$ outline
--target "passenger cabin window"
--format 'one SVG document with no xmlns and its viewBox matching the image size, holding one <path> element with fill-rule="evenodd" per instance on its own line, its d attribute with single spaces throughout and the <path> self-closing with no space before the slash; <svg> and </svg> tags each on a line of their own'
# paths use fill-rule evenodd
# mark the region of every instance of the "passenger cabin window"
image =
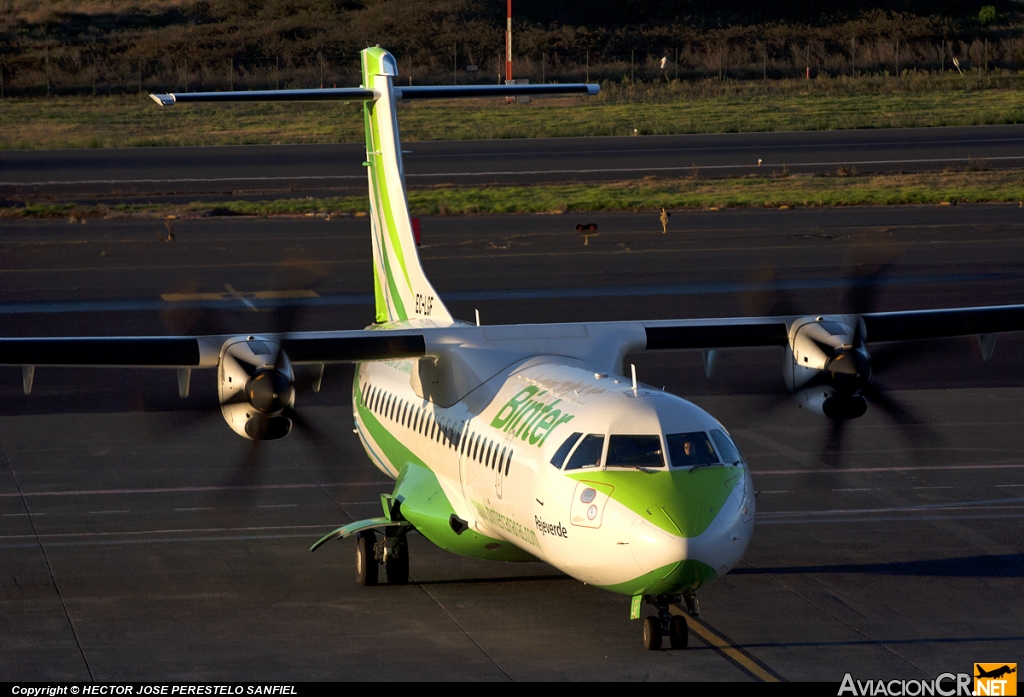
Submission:
<svg viewBox="0 0 1024 697">
<path fill-rule="evenodd" d="M 605 463 L 605 467 L 629 467 L 662 468 L 666 465 L 662 449 L 660 435 L 610 435 L 609 440 L 609 448 Z"/>
<path fill-rule="evenodd" d="M 721 456 L 722 461 L 733 464 L 737 464 L 744 459 L 733 442 L 725 432 L 719 429 L 715 429 L 711 431 L 711 437 Z"/>
<path fill-rule="evenodd" d="M 576 432 L 569 436 L 558 449 L 550 462 L 554 467 L 561 469 L 566 457 L 574 445 L 575 445 L 582 435 L 582 433 Z"/>
<path fill-rule="evenodd" d="M 604 444 L 604 435 L 588 434 L 582 439 L 566 465 L 565 471 L 584 468 L 596 467 L 600 465 L 601 458 Z"/>
<path fill-rule="evenodd" d="M 712 443 L 706 432 L 694 432 L 665 435 L 670 458 L 673 467 L 686 467 L 716 463 L 720 461 L 714 450 Z"/>
</svg>

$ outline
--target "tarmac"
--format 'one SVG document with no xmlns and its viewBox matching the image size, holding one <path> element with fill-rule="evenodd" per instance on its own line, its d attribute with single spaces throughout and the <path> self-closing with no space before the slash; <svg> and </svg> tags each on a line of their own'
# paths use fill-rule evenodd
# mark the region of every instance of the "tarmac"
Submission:
<svg viewBox="0 0 1024 697">
<path fill-rule="evenodd" d="M 312 555 L 308 545 L 339 524 L 379 514 L 379 495 L 392 485 L 371 466 L 351 430 L 350 367 L 329 367 L 318 395 L 300 374 L 297 407 L 321 436 L 262 444 L 256 484 L 241 487 L 236 477 L 249 447 L 219 419 L 212 372 L 196 372 L 188 399 L 178 398 L 174 372 L 39 368 L 31 396 L 22 395 L 19 369 L 0 368 L 0 678 L 7 680 L 303 681 L 308 680 L 812 680 L 932 678 L 943 672 L 971 672 L 974 661 L 1014 661 L 1024 648 L 1024 389 L 1020 335 L 1003 335 L 986 363 L 973 337 L 932 342 L 877 379 L 912 418 L 897 424 L 876 408 L 849 425 L 838 460 L 823 461 L 828 423 L 777 397 L 781 384 L 781 350 L 724 351 L 713 379 L 705 377 L 699 351 L 630 355 L 641 380 L 684 396 L 714 414 L 733 434 L 751 466 L 759 507 L 753 542 L 738 569 L 698 593 L 701 613 L 686 651 L 645 652 L 626 598 L 588 587 L 541 563 L 505 564 L 462 559 L 413 535 L 410 585 L 359 588 L 350 543 L 331 543 Z M 1024 285 L 1023 213 L 1017 205 L 678 212 L 663 236 L 656 214 L 423 218 L 423 266 L 455 315 L 469 319 L 477 309 L 484 323 L 751 315 L 787 309 L 812 315 L 846 310 L 852 283 L 868 284 L 876 311 L 1021 302 Z M 297 310 L 299 329 L 360 328 L 373 319 L 367 219 L 217 219 L 175 220 L 172 243 L 161 220 L 0 221 L 0 336 L 121 335 L 268 331 L 277 322 L 273 299 Z M 586 246 L 574 228 L 581 221 L 599 226 Z M 283 290 L 305 292 L 284 301 Z"/>
</svg>

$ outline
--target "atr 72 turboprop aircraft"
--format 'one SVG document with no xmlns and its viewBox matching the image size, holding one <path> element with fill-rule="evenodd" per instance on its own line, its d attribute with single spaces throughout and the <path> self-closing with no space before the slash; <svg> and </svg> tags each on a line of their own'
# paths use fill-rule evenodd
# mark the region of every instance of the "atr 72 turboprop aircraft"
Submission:
<svg viewBox="0 0 1024 697">
<path fill-rule="evenodd" d="M 356 363 L 352 404 L 356 431 L 372 464 L 396 481 L 392 493 L 382 496 L 382 516 L 338 527 L 313 545 L 314 550 L 333 538 L 355 537 L 357 580 L 374 586 L 383 565 L 388 583 L 406 583 L 410 574 L 407 535 L 415 530 L 443 549 L 474 558 L 505 561 L 542 560 L 585 583 L 632 597 L 631 615 L 638 619 L 645 601 L 657 610 L 643 621 L 644 645 L 655 650 L 667 634 L 674 649 L 687 646 L 687 622 L 669 607 L 683 603 L 691 614 L 697 611 L 694 592 L 730 571 L 743 556 L 753 533 L 756 506 L 749 468 L 724 426 L 696 405 L 625 376 L 624 357 L 631 352 L 691 349 L 710 351 L 732 347 L 783 346 L 786 388 L 800 405 L 838 424 L 866 413 L 869 400 L 887 408 L 874 385 L 867 344 L 977 334 L 987 358 L 998 332 L 1024 330 L 1024 305 L 865 314 L 487 326 L 454 320 L 421 268 L 409 215 L 396 114 L 397 100 L 598 92 L 595 84 L 398 87 L 395 58 L 378 47 L 361 51 L 363 85 L 357 88 L 151 95 L 160 104 L 270 100 L 336 100 L 364 102 L 376 319 L 367 330 L 229 336 L 0 339 L 0 364 L 23 366 L 24 391 L 30 392 L 35 365 L 176 368 L 183 397 L 193 369 L 216 369 L 222 415 L 232 430 L 246 439 L 267 440 L 287 436 L 295 418 L 294 365 L 311 365 L 318 386 L 325 363 Z"/>
</svg>

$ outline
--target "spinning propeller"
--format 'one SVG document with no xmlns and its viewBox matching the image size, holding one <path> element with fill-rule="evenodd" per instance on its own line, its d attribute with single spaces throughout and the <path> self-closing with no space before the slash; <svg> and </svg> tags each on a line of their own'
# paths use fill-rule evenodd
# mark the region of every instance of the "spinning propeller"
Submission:
<svg viewBox="0 0 1024 697">
<path fill-rule="evenodd" d="M 224 484 L 230 489 L 226 495 L 234 505 L 244 508 L 251 499 L 260 476 L 262 441 L 281 439 L 296 431 L 313 443 L 321 461 L 328 462 L 323 452 L 331 440 L 313 422 L 295 409 L 297 391 L 295 373 L 283 346 L 299 324 L 301 307 L 287 300 L 280 300 L 268 311 L 258 311 L 266 320 L 260 323 L 270 330 L 265 334 L 230 336 L 214 327 L 203 327 L 211 334 L 221 333 L 226 339 L 221 349 L 220 363 L 217 372 L 217 392 L 221 415 L 235 433 L 251 441 Z M 319 264 L 286 258 L 276 270 L 270 286 L 281 290 L 286 297 L 294 294 L 296 288 L 309 291 L 328 271 Z M 184 308 L 161 312 L 165 324 L 175 334 L 187 333 L 203 318 L 205 326 L 211 324 L 209 317 L 202 317 L 199 308 Z M 200 284 L 194 277 L 180 283 L 175 290 L 184 294 L 197 293 Z M 246 323 L 252 326 L 255 317 L 250 306 Z M 221 324 L 226 318 L 213 318 L 212 324 Z M 320 391 L 318 379 L 312 390 Z M 238 295 L 233 288 L 227 287 L 231 294 Z M 200 419 L 210 418 L 207 412 Z"/>
<path fill-rule="evenodd" d="M 935 348 L 930 341 L 885 345 L 873 355 L 867 349 L 865 324 L 861 316 L 875 311 L 881 279 L 891 266 L 891 261 L 854 263 L 858 273 L 845 297 L 846 314 L 798 318 L 791 324 L 784 368 L 786 390 L 766 406 L 777 407 L 793 398 L 804 408 L 830 419 L 820 459 L 831 466 L 840 466 L 849 421 L 863 416 L 869 408 L 878 410 L 899 427 L 904 436 L 916 444 L 922 439 L 917 424 L 922 423 L 911 410 L 886 391 L 878 379 L 909 360 Z M 776 315 L 794 315 L 792 299 L 785 292 L 777 294 L 770 306 Z M 858 250 L 862 258 L 865 253 L 878 256 L 877 248 L 866 247 Z"/>
</svg>

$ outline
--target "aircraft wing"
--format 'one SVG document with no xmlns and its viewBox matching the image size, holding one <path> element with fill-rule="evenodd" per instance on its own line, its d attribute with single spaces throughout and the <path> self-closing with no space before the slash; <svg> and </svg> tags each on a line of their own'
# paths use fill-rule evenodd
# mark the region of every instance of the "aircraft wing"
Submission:
<svg viewBox="0 0 1024 697">
<path fill-rule="evenodd" d="M 788 340 L 788 327 L 794 318 L 780 317 L 674 320 L 667 320 L 643 322 L 647 339 L 646 350 L 672 350 L 710 348 L 728 348 L 774 346 L 785 346 Z"/>
<path fill-rule="evenodd" d="M 994 306 L 859 314 L 864 323 L 864 343 L 871 343 L 933 339 L 973 335 L 987 335 L 1015 331 L 1024 331 L 1024 305 Z M 669 350 L 785 346 L 789 341 L 789 328 L 800 316 L 721 318 L 647 321 L 643 323 L 647 338 L 646 350 Z"/>
<path fill-rule="evenodd" d="M 110 337 L 0 338 L 0 365 L 73 366 L 160 368 L 209 368 L 217 366 L 221 347 L 233 334 L 183 337 Z M 862 314 L 866 343 L 915 340 L 1024 331 L 1024 305 L 1010 305 Z M 444 327 L 404 330 L 366 330 L 294 333 L 281 337 L 265 336 L 278 341 L 293 363 L 340 363 L 421 357 L 426 355 L 429 335 L 436 332 L 448 333 Z M 789 329 L 799 316 L 664 320 L 640 322 L 647 337 L 645 350 L 671 350 L 784 346 L 789 342 Z M 636 326 L 631 322 L 609 323 Z"/>
<path fill-rule="evenodd" d="M 980 307 L 862 314 L 865 323 L 868 342 L 902 341 L 971 335 L 981 335 L 1024 330 L 1024 305 Z"/>
<path fill-rule="evenodd" d="M 0 365 L 87 367 L 179 368 L 212 368 L 218 365 L 221 348 L 233 335 L 218 336 L 166 337 L 77 337 L 55 338 L 0 338 Z M 425 338 L 421 331 L 384 331 L 361 330 L 324 333 L 302 333 L 281 337 L 281 345 L 293 363 L 338 363 L 374 360 L 422 357 L 425 353 Z"/>
</svg>

